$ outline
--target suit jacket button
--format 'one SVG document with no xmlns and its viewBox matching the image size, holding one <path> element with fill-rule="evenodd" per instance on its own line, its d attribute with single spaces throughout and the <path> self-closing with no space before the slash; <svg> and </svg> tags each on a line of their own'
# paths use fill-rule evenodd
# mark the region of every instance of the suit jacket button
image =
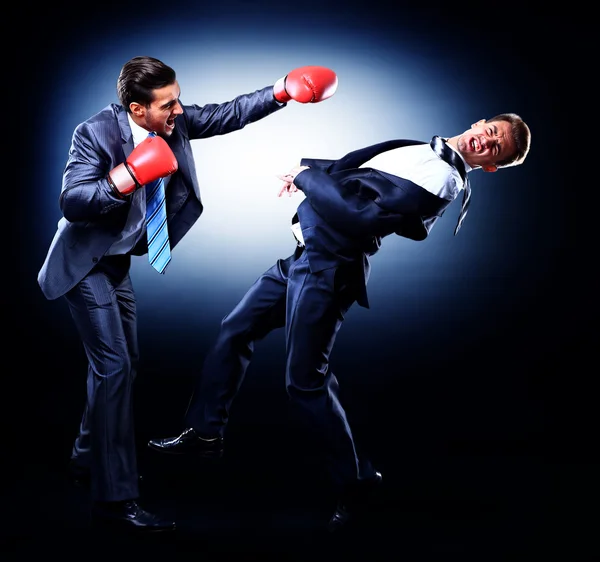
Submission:
<svg viewBox="0 0 600 562">
<path fill-rule="evenodd" d="M 98 258 L 97 257 L 93 257 L 92 259 L 93 263 L 97 263 L 98 262 Z"/>
</svg>

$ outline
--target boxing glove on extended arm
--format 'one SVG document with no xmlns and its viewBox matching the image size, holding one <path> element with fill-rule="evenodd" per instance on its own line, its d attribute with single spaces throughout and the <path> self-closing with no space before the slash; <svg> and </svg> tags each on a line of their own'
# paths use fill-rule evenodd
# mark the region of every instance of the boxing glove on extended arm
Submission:
<svg viewBox="0 0 600 562">
<path fill-rule="evenodd" d="M 274 86 L 274 96 L 277 101 L 284 103 L 293 99 L 300 103 L 315 103 L 320 102 L 330 97 L 335 93 L 338 83 L 338 79 L 335 72 L 325 67 L 317 66 L 305 66 L 293 70 L 288 74 L 277 81 Z"/>
<path fill-rule="evenodd" d="M 145 139 L 134 149 L 124 163 L 120 164 L 109 172 L 107 179 L 114 192 L 121 197 L 131 193 L 140 187 L 157 179 L 173 174 L 178 168 L 178 163 L 172 151 L 164 139 L 154 135 Z"/>
</svg>

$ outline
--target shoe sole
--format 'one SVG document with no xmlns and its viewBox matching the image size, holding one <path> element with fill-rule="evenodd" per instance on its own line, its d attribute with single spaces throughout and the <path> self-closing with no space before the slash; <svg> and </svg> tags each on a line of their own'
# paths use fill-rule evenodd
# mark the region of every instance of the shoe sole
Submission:
<svg viewBox="0 0 600 562">
<path fill-rule="evenodd" d="M 222 458 L 223 454 L 223 450 L 218 451 L 214 452 L 198 451 L 187 451 L 183 452 L 166 449 L 164 449 L 148 444 L 148 448 L 154 451 L 164 454 L 175 456 L 188 456 L 193 455 L 197 457 L 205 458 L 210 459 L 218 459 Z"/>
</svg>

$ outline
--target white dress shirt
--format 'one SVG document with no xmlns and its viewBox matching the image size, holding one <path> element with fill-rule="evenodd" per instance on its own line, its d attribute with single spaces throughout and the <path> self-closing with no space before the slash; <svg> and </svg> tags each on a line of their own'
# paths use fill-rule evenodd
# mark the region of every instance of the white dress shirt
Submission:
<svg viewBox="0 0 600 562">
<path fill-rule="evenodd" d="M 452 202 L 464 187 L 464 184 L 458 170 L 437 156 L 428 143 L 424 144 L 401 147 L 384 152 L 377 155 L 359 167 L 366 167 L 375 169 L 409 180 L 435 195 Z M 458 151 L 454 151 L 463 159 L 467 173 L 471 170 Z M 454 150 L 453 146 L 448 146 Z"/>
</svg>

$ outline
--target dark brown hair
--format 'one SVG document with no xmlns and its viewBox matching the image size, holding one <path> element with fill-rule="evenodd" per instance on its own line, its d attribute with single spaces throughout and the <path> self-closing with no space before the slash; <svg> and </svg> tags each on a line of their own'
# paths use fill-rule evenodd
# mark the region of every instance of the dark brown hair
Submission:
<svg viewBox="0 0 600 562">
<path fill-rule="evenodd" d="M 117 83 L 117 94 L 120 102 L 127 112 L 131 114 L 130 103 L 135 102 L 148 107 L 154 99 L 154 90 L 173 84 L 176 80 L 176 73 L 172 68 L 155 58 L 144 56 L 139 56 L 131 59 L 123 65 Z"/>
<path fill-rule="evenodd" d="M 526 157 L 529 151 L 531 142 L 531 134 L 528 125 L 524 122 L 520 116 L 514 113 L 501 113 L 485 121 L 488 123 L 496 121 L 505 121 L 511 124 L 511 132 L 516 148 L 515 153 L 509 157 L 496 163 L 497 168 L 503 168 L 522 164 Z"/>
</svg>

